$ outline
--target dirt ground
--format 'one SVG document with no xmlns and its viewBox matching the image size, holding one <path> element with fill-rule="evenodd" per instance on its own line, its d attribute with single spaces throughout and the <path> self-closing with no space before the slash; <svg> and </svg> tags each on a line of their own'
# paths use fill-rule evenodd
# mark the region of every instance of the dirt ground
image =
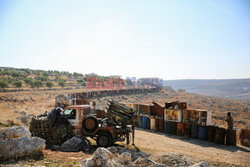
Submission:
<svg viewBox="0 0 250 167">
<path fill-rule="evenodd" d="M 183 137 L 156 132 L 152 132 L 148 130 L 141 129 L 137 129 L 135 133 L 135 145 L 139 147 L 142 150 L 153 155 L 156 158 L 164 155 L 168 153 L 174 152 L 179 154 L 183 154 L 193 158 L 197 161 L 206 161 L 219 166 L 224 166 L 223 163 L 232 164 L 242 166 L 249 166 L 250 162 L 250 148 L 245 147 L 241 146 L 235 146 L 237 147 L 230 146 L 218 145 L 207 141 L 203 141 L 196 139 L 192 139 L 187 137 Z"/>
<path fill-rule="evenodd" d="M 196 139 L 192 139 L 187 137 L 182 137 L 163 133 L 155 132 L 148 130 L 137 128 L 135 134 L 135 144 L 140 150 L 150 154 L 150 158 L 157 162 L 162 163 L 162 157 L 172 154 L 184 156 L 190 158 L 194 163 L 204 161 L 209 162 L 213 166 L 219 166 L 223 167 L 230 166 L 243 166 L 247 167 L 250 163 L 250 148 L 241 146 L 229 146 L 219 145 L 209 142 Z M 14 165 L 25 166 L 79 166 L 83 158 L 91 157 L 91 154 L 87 154 L 82 152 L 72 153 L 74 152 L 63 152 L 57 151 L 45 150 L 44 153 L 45 154 L 43 159 L 37 161 L 33 160 L 19 161 L 18 163 L 6 164 L 3 166 L 12 166 Z"/>
<path fill-rule="evenodd" d="M 233 164 L 237 166 L 249 166 L 250 162 L 250 148 L 239 146 L 235 147 L 218 145 L 205 141 L 176 136 L 172 136 L 164 133 L 156 133 L 141 129 L 137 129 L 135 135 L 135 144 L 141 150 L 151 154 L 153 159 L 157 160 L 161 157 L 169 153 L 183 154 L 192 158 L 197 162 L 203 161 L 207 161 L 216 166 L 227 166 Z M 250 108 L 250 102 L 235 101 L 192 94 L 184 93 L 180 93 L 164 90 L 163 92 L 154 94 L 135 95 L 127 96 L 116 96 L 111 98 L 123 102 L 149 102 L 156 101 L 162 104 L 166 101 L 175 101 L 173 100 L 187 101 L 190 107 L 206 109 L 212 111 L 214 115 L 224 116 L 228 110 L 235 113 L 235 120 L 243 122 L 246 124 L 238 123 L 238 127 L 249 125 L 250 121 L 250 113 L 248 112 Z M 67 90 L 69 91 L 54 92 L 56 91 L 39 92 L 35 91 L 4 93 L 0 93 L 0 127 L 7 127 L 11 121 L 15 125 L 23 125 L 17 118 L 23 110 L 27 114 L 32 114 L 37 115 L 53 109 L 55 102 L 55 98 L 58 94 L 71 92 L 74 90 Z M 31 160 L 18 162 L 19 166 L 78 166 L 83 158 L 92 156 L 81 152 L 77 153 L 67 153 L 45 150 L 45 155 L 44 159 L 37 161 Z M 107 100 L 111 97 L 106 97 L 95 100 L 100 105 L 106 105 Z M 218 124 L 224 125 L 222 120 L 212 120 Z M 85 90 L 77 90 L 77 92 L 81 92 Z"/>
</svg>

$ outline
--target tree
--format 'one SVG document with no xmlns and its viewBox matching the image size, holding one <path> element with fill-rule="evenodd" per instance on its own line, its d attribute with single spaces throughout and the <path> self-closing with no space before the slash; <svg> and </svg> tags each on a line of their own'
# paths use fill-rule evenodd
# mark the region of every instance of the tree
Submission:
<svg viewBox="0 0 250 167">
<path fill-rule="evenodd" d="M 37 87 L 38 89 L 43 86 L 43 84 L 41 80 L 35 80 L 33 83 L 33 87 Z"/>
<path fill-rule="evenodd" d="M 15 86 L 15 87 L 20 89 L 22 86 L 22 82 L 20 81 L 15 81 L 11 84 L 14 86 Z"/>
<path fill-rule="evenodd" d="M 26 69 L 24 70 L 27 75 L 30 75 L 31 73 L 32 72 L 28 69 Z"/>
<path fill-rule="evenodd" d="M 81 86 L 82 85 L 84 87 L 86 87 L 86 82 L 82 82 Z"/>
<path fill-rule="evenodd" d="M 74 71 L 73 75 L 76 79 L 78 76 L 81 77 L 83 76 L 83 74 L 75 72 Z"/>
<path fill-rule="evenodd" d="M 46 81 L 50 80 L 49 79 L 48 77 L 44 76 L 39 76 L 38 75 L 37 80 Z"/>
<path fill-rule="evenodd" d="M 8 83 L 6 84 L 11 84 L 15 81 L 14 78 L 10 77 L 6 77 L 8 78 L 4 78 L 2 79 Z"/>
<path fill-rule="evenodd" d="M 56 72 L 55 77 L 56 81 L 60 81 L 61 79 L 61 75 L 57 73 Z"/>
<path fill-rule="evenodd" d="M 79 84 L 81 84 L 83 81 L 83 79 L 78 79 L 77 82 Z"/>
<path fill-rule="evenodd" d="M 0 80 L 0 88 L 7 88 L 8 86 L 8 85 L 7 81 L 3 80 Z"/>
<path fill-rule="evenodd" d="M 59 84 L 62 88 L 65 87 L 65 81 L 62 79 L 61 78 L 58 82 L 58 86 Z"/>
<path fill-rule="evenodd" d="M 47 81 L 46 84 L 46 85 L 48 88 L 52 88 L 53 87 L 53 83 L 51 81 Z"/>
<path fill-rule="evenodd" d="M 14 77 L 20 77 L 20 73 L 15 71 L 12 71 L 11 76 Z"/>
<path fill-rule="evenodd" d="M 26 85 L 32 86 L 33 82 L 33 79 L 30 77 L 26 78 L 25 77 L 24 81 Z"/>
<path fill-rule="evenodd" d="M 46 71 L 45 71 L 41 74 L 45 77 L 48 77 L 49 75 L 50 74 Z"/>
<path fill-rule="evenodd" d="M 68 79 L 72 78 L 72 73 L 67 73 L 67 78 L 70 78 Z"/>
</svg>

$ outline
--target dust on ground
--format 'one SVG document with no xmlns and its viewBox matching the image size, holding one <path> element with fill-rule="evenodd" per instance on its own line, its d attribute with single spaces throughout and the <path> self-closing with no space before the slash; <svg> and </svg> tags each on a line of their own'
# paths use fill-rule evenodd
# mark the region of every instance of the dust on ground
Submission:
<svg viewBox="0 0 250 167">
<path fill-rule="evenodd" d="M 235 147 L 218 145 L 205 141 L 182 137 L 169 135 L 164 133 L 154 133 L 150 131 L 139 129 L 137 129 L 135 133 L 135 143 L 141 150 L 152 154 L 152 158 L 158 161 L 163 162 L 167 160 L 172 162 L 171 155 L 176 153 L 181 158 L 186 156 L 192 158 L 195 162 L 206 161 L 210 162 L 214 166 L 227 166 L 231 164 L 242 166 L 248 166 L 250 163 L 250 149 L 245 147 L 239 146 Z M 247 127 L 250 123 L 250 113 L 248 112 L 250 108 L 250 102 L 237 101 L 186 93 L 181 92 L 177 92 L 171 89 L 164 89 L 158 93 L 148 93 L 144 94 L 112 96 L 99 98 L 95 100 L 99 106 L 106 105 L 108 99 L 112 98 L 117 101 L 134 103 L 138 102 L 143 103 L 149 103 L 153 101 L 157 102 L 163 105 L 166 102 L 176 101 L 176 100 L 188 102 L 188 108 L 199 108 L 211 111 L 213 112 L 213 122 L 224 127 L 223 117 L 228 111 L 232 112 L 236 122 L 236 127 Z M 55 97 L 60 94 L 64 94 L 74 92 L 81 92 L 85 90 L 80 90 L 48 91 L 43 91 L 39 92 L 35 91 L 5 93 L 0 93 L 0 127 L 12 125 L 22 125 L 22 121 L 17 118 L 21 115 L 27 115 L 32 114 L 37 115 L 53 109 L 55 102 Z M 82 158 L 92 156 L 81 152 L 77 153 L 67 153 L 45 150 L 45 155 L 44 159 L 37 161 L 22 161 L 18 162 L 21 166 L 25 165 L 32 166 L 36 165 L 47 166 L 76 166 L 80 164 Z"/>
</svg>

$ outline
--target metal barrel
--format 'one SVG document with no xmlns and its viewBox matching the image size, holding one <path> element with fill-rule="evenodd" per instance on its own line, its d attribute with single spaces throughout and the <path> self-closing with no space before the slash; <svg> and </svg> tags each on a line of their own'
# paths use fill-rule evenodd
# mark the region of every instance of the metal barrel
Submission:
<svg viewBox="0 0 250 167">
<path fill-rule="evenodd" d="M 199 139 L 202 140 L 207 140 L 208 139 L 208 135 L 207 126 L 199 126 Z"/>
</svg>

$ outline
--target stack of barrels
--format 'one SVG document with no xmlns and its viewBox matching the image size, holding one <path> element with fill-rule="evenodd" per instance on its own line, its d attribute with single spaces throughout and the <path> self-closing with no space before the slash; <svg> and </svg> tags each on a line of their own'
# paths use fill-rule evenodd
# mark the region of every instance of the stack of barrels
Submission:
<svg viewBox="0 0 250 167">
<path fill-rule="evenodd" d="M 147 114 L 136 115 L 134 118 L 135 120 L 135 125 L 138 127 L 151 130 L 155 132 L 161 132 L 169 134 L 194 138 L 201 140 L 208 141 L 218 144 L 229 145 L 235 146 L 236 144 L 236 130 L 230 130 L 220 127 L 209 125 L 206 124 L 206 121 L 202 123 L 190 123 L 190 121 L 185 121 L 184 120 L 179 118 L 185 117 L 179 112 L 178 114 L 174 119 L 170 117 L 166 117 L 166 114 L 164 110 L 164 114 L 153 115 Z M 246 131 L 247 130 L 241 132 L 241 143 L 244 143 L 246 145 L 250 145 L 250 141 L 245 139 L 247 138 L 249 139 L 250 134 L 250 130 Z M 181 106 L 178 108 L 173 108 L 169 109 L 170 112 L 170 110 L 177 113 L 178 111 L 182 111 L 184 110 L 186 106 Z M 155 111 L 159 110 L 159 104 L 157 109 L 154 109 L 154 113 L 161 113 Z M 140 107 L 135 107 L 138 108 Z"/>
</svg>

